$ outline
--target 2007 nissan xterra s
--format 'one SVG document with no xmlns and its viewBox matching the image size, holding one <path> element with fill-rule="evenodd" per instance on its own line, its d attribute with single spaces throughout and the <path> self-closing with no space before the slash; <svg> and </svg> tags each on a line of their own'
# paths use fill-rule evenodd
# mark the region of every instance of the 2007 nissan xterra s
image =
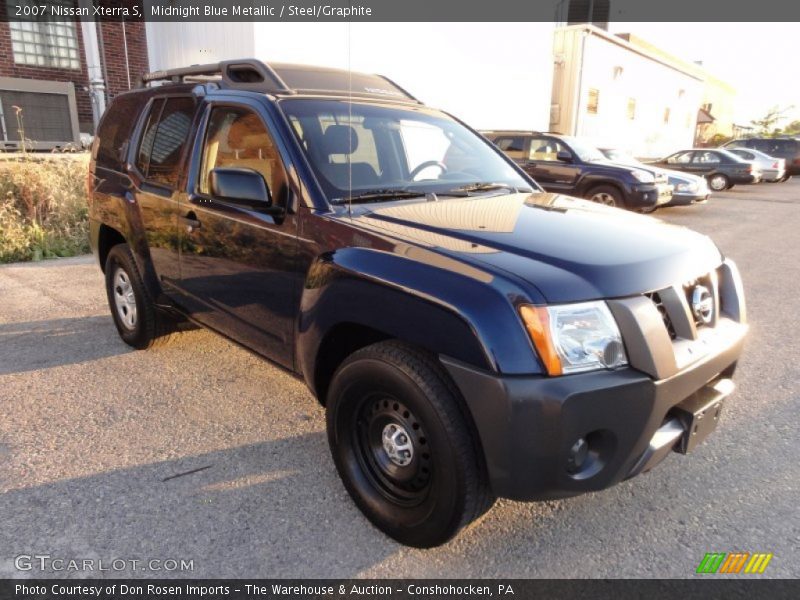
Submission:
<svg viewBox="0 0 800 600">
<path fill-rule="evenodd" d="M 326 408 L 329 449 L 352 500 L 378 528 L 405 544 L 422 547 L 440 545 L 491 507 L 496 497 L 526 500 L 559 498 L 599 490 L 651 469 L 671 451 L 688 453 L 716 427 L 724 400 L 735 388 L 731 380 L 747 329 L 742 285 L 736 266 L 707 238 L 686 229 L 582 200 L 548 193 L 485 138 L 451 116 L 426 107 L 386 77 L 243 60 L 145 74 L 141 89 L 117 96 L 106 113 L 94 143 L 89 180 L 92 247 L 104 272 L 110 309 L 122 340 L 143 349 L 167 338 L 180 318 L 208 327 L 298 374 Z"/>
</svg>

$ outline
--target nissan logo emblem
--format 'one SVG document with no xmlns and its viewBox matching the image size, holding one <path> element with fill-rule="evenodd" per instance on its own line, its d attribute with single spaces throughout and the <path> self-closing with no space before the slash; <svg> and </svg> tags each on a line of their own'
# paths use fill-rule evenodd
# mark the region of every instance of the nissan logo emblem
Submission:
<svg viewBox="0 0 800 600">
<path fill-rule="evenodd" d="M 709 324 L 713 318 L 714 306 L 713 297 L 708 289 L 702 285 L 697 285 L 693 290 L 691 298 L 691 306 L 694 316 L 704 324 Z"/>
</svg>

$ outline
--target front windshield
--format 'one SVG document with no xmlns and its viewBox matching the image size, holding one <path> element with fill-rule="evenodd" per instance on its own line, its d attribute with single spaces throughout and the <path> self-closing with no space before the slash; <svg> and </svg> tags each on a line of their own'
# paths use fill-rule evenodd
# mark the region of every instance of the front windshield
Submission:
<svg viewBox="0 0 800 600">
<path fill-rule="evenodd" d="M 481 138 L 450 118 L 423 108 L 389 107 L 363 103 L 332 100 L 288 99 L 280 102 L 330 202 L 342 202 L 351 197 L 381 194 L 390 199 L 393 191 L 407 195 L 443 194 L 477 188 L 480 183 L 487 189 L 494 186 L 529 192 L 532 186 Z"/>
<path fill-rule="evenodd" d="M 584 162 L 603 161 L 608 160 L 604 154 L 597 148 L 577 138 L 569 137 L 562 138 L 569 144 L 575 154 Z"/>
</svg>

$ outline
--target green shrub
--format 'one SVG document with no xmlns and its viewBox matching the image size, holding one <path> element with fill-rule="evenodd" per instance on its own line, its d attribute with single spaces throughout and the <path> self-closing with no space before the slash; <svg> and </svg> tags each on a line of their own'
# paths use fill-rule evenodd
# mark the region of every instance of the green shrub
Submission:
<svg viewBox="0 0 800 600">
<path fill-rule="evenodd" d="M 35 260 L 60 256 L 72 256 L 88 252 L 88 209 L 85 186 L 89 155 L 69 156 L 45 156 L 28 154 L 20 158 L 0 161 L 0 262 Z"/>
</svg>

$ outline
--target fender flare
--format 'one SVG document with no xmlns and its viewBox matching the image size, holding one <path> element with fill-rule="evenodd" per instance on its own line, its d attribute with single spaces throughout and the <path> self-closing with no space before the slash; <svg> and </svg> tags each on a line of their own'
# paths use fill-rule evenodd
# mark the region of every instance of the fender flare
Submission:
<svg viewBox="0 0 800 600">
<path fill-rule="evenodd" d="M 349 323 L 378 331 L 389 337 L 405 340 L 441 356 L 445 356 L 485 371 L 501 373 L 541 373 L 541 367 L 514 305 L 519 301 L 531 301 L 525 292 L 510 282 L 488 272 L 424 249 L 414 248 L 415 259 L 389 252 L 363 248 L 347 248 L 319 256 L 309 269 L 301 299 L 297 327 L 296 364 L 311 389 L 316 393 L 314 382 L 318 352 L 326 335 L 335 327 Z M 437 260 L 423 263 L 422 257 Z"/>
</svg>

